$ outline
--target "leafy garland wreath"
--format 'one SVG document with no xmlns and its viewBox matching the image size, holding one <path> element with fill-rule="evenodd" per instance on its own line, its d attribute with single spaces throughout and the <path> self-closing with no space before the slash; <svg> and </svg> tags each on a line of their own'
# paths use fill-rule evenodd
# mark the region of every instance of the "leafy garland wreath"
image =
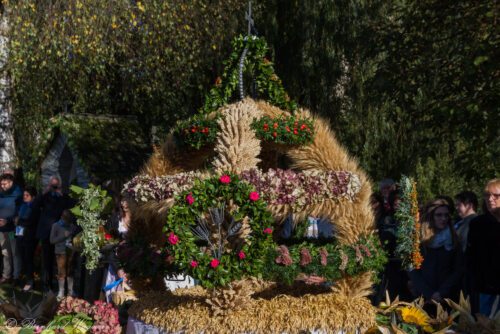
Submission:
<svg viewBox="0 0 500 334">
<path fill-rule="evenodd" d="M 397 239 L 396 254 L 402 261 L 403 267 L 408 270 L 419 269 L 423 261 L 423 257 L 420 251 L 420 229 L 416 182 L 409 177 L 403 176 L 400 182 L 401 192 L 401 200 L 395 215 L 396 220 L 400 222 L 396 235 Z"/>
<path fill-rule="evenodd" d="M 265 57 L 269 49 L 265 40 L 254 36 L 248 37 L 238 36 L 232 43 L 233 50 L 229 58 L 224 63 L 224 70 L 222 77 L 218 77 L 215 82 L 215 86 L 205 95 L 205 103 L 196 115 L 186 120 L 179 121 L 174 128 L 173 132 L 179 142 L 195 149 L 214 143 L 217 133 L 221 131 L 217 122 L 221 115 L 217 112 L 219 108 L 230 103 L 233 96 L 238 90 L 240 67 L 240 57 L 243 51 L 247 50 L 245 59 L 242 64 L 242 70 L 254 73 L 250 77 L 254 78 L 257 92 L 271 104 L 292 113 L 297 109 L 297 104 L 289 98 L 279 78 L 274 72 L 273 63 Z M 307 118 L 303 119 L 292 117 L 285 120 L 281 118 L 271 119 L 258 119 L 253 126 L 259 138 L 271 142 L 299 145 L 311 142 L 314 135 L 313 121 Z M 270 124 L 272 130 L 268 134 L 263 124 Z M 278 129 L 272 127 L 275 123 L 281 125 Z"/>
<path fill-rule="evenodd" d="M 202 286 L 209 288 L 226 285 L 233 281 L 247 276 L 252 277 L 261 277 L 264 269 L 266 252 L 275 247 L 272 237 L 272 226 L 274 222 L 272 215 L 266 210 L 267 206 L 250 184 L 240 180 L 235 174 L 225 174 L 219 177 L 214 177 L 203 180 L 196 180 L 194 185 L 191 189 L 180 194 L 176 199 L 176 205 L 170 209 L 166 223 L 163 230 L 167 236 L 166 250 L 174 259 L 173 265 L 182 272 L 186 273 L 199 280 Z"/>
</svg>

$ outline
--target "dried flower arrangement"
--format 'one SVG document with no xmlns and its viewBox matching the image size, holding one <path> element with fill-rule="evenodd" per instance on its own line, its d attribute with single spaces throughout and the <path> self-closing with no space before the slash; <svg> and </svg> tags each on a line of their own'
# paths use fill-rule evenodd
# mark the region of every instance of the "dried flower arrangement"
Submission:
<svg viewBox="0 0 500 334">
<path fill-rule="evenodd" d="M 333 282 L 341 278 L 346 275 L 353 276 L 370 271 L 375 273 L 383 269 L 386 260 L 386 256 L 380 243 L 379 239 L 373 236 L 361 238 L 358 243 L 351 245 L 341 245 L 336 242 L 320 242 L 306 241 L 289 246 L 281 245 L 268 253 L 266 260 L 268 270 L 264 274 L 264 279 L 291 284 L 299 277 L 303 275 L 322 277 L 322 281 L 328 281 Z"/>
<path fill-rule="evenodd" d="M 254 186 L 264 200 L 270 205 L 291 205 L 295 211 L 301 211 L 305 206 L 316 203 L 320 203 L 326 199 L 346 199 L 350 201 L 355 200 L 361 186 L 358 175 L 345 171 L 333 171 L 312 173 L 308 172 L 299 172 L 291 170 L 273 169 L 263 172 L 257 169 L 251 169 L 240 174 L 240 178 Z M 158 201 L 174 198 L 191 187 L 197 179 L 202 178 L 202 173 L 196 172 L 189 172 L 154 178 L 143 175 L 136 176 L 124 186 L 124 194 L 139 202 Z"/>
<path fill-rule="evenodd" d="M 420 252 L 420 228 L 416 186 L 416 182 L 408 177 L 403 176 L 400 182 L 401 192 L 401 200 L 395 214 L 395 219 L 400 222 L 396 235 L 397 239 L 396 255 L 401 258 L 403 266 L 408 270 L 421 268 L 420 267 L 423 261 L 423 258 Z"/>
<path fill-rule="evenodd" d="M 117 334 L 121 333 L 121 327 L 118 320 L 118 311 L 111 304 L 100 301 L 95 301 L 93 305 L 84 300 L 71 297 L 67 297 L 61 301 L 57 310 L 57 315 L 45 326 L 37 326 L 34 328 L 25 328 L 25 330 L 32 330 L 32 333 L 48 334 L 59 333 L 74 333 L 113 334 Z"/>
</svg>

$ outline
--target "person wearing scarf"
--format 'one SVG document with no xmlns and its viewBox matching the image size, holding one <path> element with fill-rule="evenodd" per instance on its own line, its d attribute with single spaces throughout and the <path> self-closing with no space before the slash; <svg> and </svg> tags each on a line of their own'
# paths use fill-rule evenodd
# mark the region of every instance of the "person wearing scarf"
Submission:
<svg viewBox="0 0 500 334">
<path fill-rule="evenodd" d="M 458 294 L 462 277 L 464 273 L 464 255 L 451 219 L 449 203 L 442 199 L 437 199 L 428 204 L 421 224 L 422 228 L 421 233 L 421 250 L 424 260 L 420 268 L 409 271 L 410 285 L 411 290 L 415 297 L 423 296 L 428 301 L 433 300 L 440 303 L 444 298 L 450 298 L 454 299 Z"/>
</svg>

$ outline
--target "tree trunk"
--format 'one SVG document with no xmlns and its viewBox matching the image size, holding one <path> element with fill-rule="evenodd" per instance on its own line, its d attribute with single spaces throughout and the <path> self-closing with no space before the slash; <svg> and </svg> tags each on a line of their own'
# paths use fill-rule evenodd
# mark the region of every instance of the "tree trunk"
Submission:
<svg viewBox="0 0 500 334">
<path fill-rule="evenodd" d="M 13 134 L 13 117 L 11 105 L 9 97 L 10 83 L 7 70 L 4 68 L 7 62 L 8 52 L 7 48 L 8 42 L 8 25 L 7 16 L 4 12 L 0 19 L 0 100 L 0 170 L 4 170 L 7 168 L 13 168 L 15 163 L 15 148 Z"/>
</svg>

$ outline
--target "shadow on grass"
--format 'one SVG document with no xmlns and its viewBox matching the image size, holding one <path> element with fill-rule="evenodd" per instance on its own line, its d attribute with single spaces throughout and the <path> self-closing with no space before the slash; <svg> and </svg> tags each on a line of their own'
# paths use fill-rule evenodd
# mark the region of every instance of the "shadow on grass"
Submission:
<svg viewBox="0 0 500 334">
<path fill-rule="evenodd" d="M 28 292 L 24 292 L 21 287 L 15 287 L 10 284 L 0 284 L 0 299 L 1 303 L 7 302 L 13 298 L 15 293 L 15 298 L 22 303 L 26 303 L 32 295 L 30 303 L 39 303 L 42 299 L 42 294 L 40 291 L 32 290 Z"/>
</svg>

